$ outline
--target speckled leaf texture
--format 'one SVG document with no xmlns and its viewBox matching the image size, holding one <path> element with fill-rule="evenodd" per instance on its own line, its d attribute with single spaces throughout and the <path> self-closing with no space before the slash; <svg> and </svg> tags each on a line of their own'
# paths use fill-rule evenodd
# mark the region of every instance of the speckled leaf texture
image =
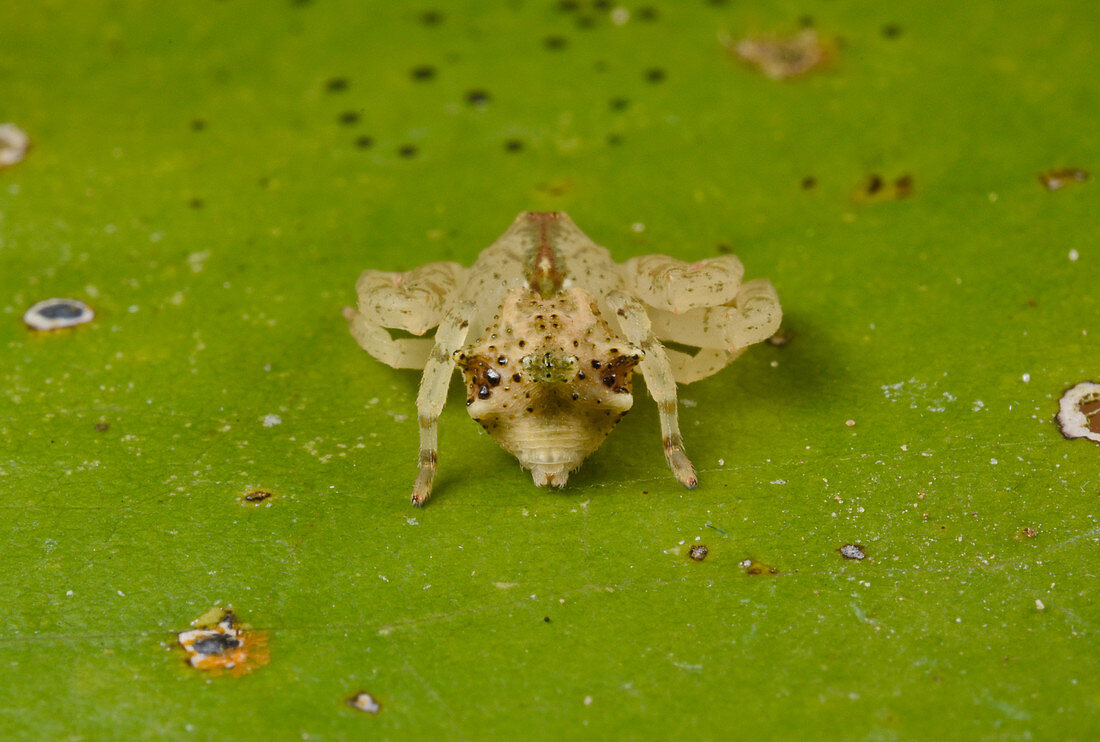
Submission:
<svg viewBox="0 0 1100 742">
<path fill-rule="evenodd" d="M 1054 168 L 1100 172 L 1099 6 L 1090 0 L 651 2 L 455 2 L 38 0 L 0 4 L 0 121 L 18 124 L 33 142 L 24 160 L 0 171 L 0 737 L 6 740 L 197 739 L 567 739 L 1094 740 L 1100 731 L 1097 581 L 1100 446 L 1063 438 L 1053 420 L 1066 387 L 1100 377 L 1100 186 L 1094 178 L 1049 191 L 1037 176 Z M 407 502 L 415 470 L 417 373 L 383 367 L 357 348 L 340 315 L 361 269 L 406 270 L 433 259 L 469 263 L 524 209 L 563 210 L 619 260 L 657 251 L 690 261 L 731 251 L 780 291 L 789 343 L 754 347 L 726 371 L 680 390 L 681 426 L 701 484 L 690 492 L 674 481 L 662 457 L 655 405 L 639 392 L 634 410 L 561 491 L 541 489 L 467 417 L 458 383 L 443 414 L 437 495 L 420 511 Z M 214 606 L 232 606 L 241 622 L 266 633 L 270 660 L 242 676 L 191 669 L 175 637 Z M 827 65 L 796 78 L 774 81 L 730 54 L 729 43 L 750 35 L 789 35 L 811 26 L 828 49 Z M 33 334 L 21 321 L 26 307 L 55 295 L 88 301 L 96 320 L 63 332 Z M 358 691 L 371 694 L 377 714 L 346 704 Z M 253 488 L 272 493 L 260 503 L 242 501 Z M 843 557 L 844 545 L 862 546 L 864 560 Z"/>
</svg>

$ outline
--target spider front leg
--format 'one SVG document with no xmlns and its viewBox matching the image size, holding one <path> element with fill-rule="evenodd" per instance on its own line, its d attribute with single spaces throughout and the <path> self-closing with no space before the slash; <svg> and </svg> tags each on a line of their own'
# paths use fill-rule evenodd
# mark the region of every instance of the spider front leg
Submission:
<svg viewBox="0 0 1100 742">
<path fill-rule="evenodd" d="M 443 316 L 443 309 L 459 285 L 466 269 L 454 262 L 434 262 L 404 273 L 369 270 L 363 272 L 356 284 L 358 300 L 357 307 L 345 307 L 343 313 L 352 334 L 361 347 L 377 359 L 395 368 L 424 368 L 434 343 L 428 338 L 393 338 L 387 328 L 394 328 L 419 336 L 438 326 Z"/>
<path fill-rule="evenodd" d="M 470 301 L 463 301 L 453 306 L 440 323 L 436 335 L 436 340 L 425 365 L 417 399 L 417 406 L 420 442 L 419 469 L 413 488 L 412 503 L 420 507 L 430 495 L 438 460 L 438 440 L 437 429 L 439 417 L 446 400 L 449 384 L 454 368 L 454 354 L 464 343 L 469 330 L 469 325 L 476 313 L 476 307 Z"/>
<path fill-rule="evenodd" d="M 607 301 L 628 341 L 642 349 L 644 356 L 639 368 L 643 375 L 650 394 L 657 402 L 665 454 L 670 468 L 678 480 L 688 488 L 694 488 L 698 482 L 694 468 L 684 451 L 678 423 L 676 383 L 667 353 L 652 331 L 643 303 L 619 289 L 608 294 Z"/>
</svg>

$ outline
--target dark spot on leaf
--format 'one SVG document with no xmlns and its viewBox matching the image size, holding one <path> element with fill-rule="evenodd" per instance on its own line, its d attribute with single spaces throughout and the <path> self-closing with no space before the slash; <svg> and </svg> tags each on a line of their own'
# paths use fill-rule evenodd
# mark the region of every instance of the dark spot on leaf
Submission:
<svg viewBox="0 0 1100 742">
<path fill-rule="evenodd" d="M 80 316 L 84 312 L 80 306 L 66 303 L 56 303 L 45 307 L 38 310 L 39 316 L 49 319 L 74 319 Z"/>
<path fill-rule="evenodd" d="M 412 78 L 417 81 L 429 81 L 435 78 L 436 74 L 436 68 L 430 65 L 418 65 L 412 69 L 410 73 Z"/>
<path fill-rule="evenodd" d="M 412 158 L 416 156 L 418 152 L 417 148 L 413 145 L 407 144 L 402 146 L 398 150 L 398 154 L 404 158 Z"/>
<path fill-rule="evenodd" d="M 518 139 L 509 139 L 504 143 L 504 147 L 507 152 L 518 152 L 522 150 L 524 146 L 522 141 Z"/>
<path fill-rule="evenodd" d="M 716 251 L 720 254 L 732 254 L 733 250 L 732 246 L 724 243 L 721 243 L 716 246 Z"/>
<path fill-rule="evenodd" d="M 359 122 L 360 118 L 359 112 L 352 110 L 347 110 L 338 115 L 338 122 L 344 125 L 353 125 Z"/>
<path fill-rule="evenodd" d="M 902 32 L 902 29 L 900 25 L 893 23 L 882 25 L 881 33 L 885 38 L 894 39 L 900 36 Z"/>
<path fill-rule="evenodd" d="M 491 96 L 488 91 L 481 89 L 475 89 L 467 92 L 466 96 L 466 100 L 468 104 L 478 107 L 484 107 L 490 102 Z"/>
<path fill-rule="evenodd" d="M 95 430 L 99 432 L 107 432 L 110 427 L 109 423 L 103 422 L 99 422 L 94 425 Z"/>
<path fill-rule="evenodd" d="M 238 639 L 226 634 L 213 634 L 199 639 L 193 645 L 194 650 L 200 654 L 209 655 L 221 654 L 229 650 L 239 647 L 241 643 Z"/>
<path fill-rule="evenodd" d="M 564 37 L 558 36 L 548 36 L 543 39 L 543 45 L 547 50 L 554 51 L 559 51 L 563 49 L 567 46 L 567 41 Z"/>
<path fill-rule="evenodd" d="M 257 503 L 266 500 L 272 496 L 272 492 L 260 489 L 251 490 L 244 495 L 243 498 L 246 502 L 253 503 Z"/>
<path fill-rule="evenodd" d="M 349 80 L 345 77 L 334 77 L 327 80 L 325 84 L 325 90 L 330 93 L 346 91 L 349 86 Z"/>
<path fill-rule="evenodd" d="M 188 203 L 189 206 L 194 209 L 199 209 L 203 207 L 204 203 L 203 199 L 199 198 L 192 198 Z"/>
<path fill-rule="evenodd" d="M 578 29 L 583 30 L 588 30 L 594 27 L 595 23 L 595 18 L 589 15 L 579 15 L 576 19 L 575 24 Z"/>
<path fill-rule="evenodd" d="M 545 616 L 543 620 L 546 623 L 550 623 L 551 621 L 550 617 L 549 616 Z"/>
<path fill-rule="evenodd" d="M 190 123 L 190 127 L 192 131 L 199 132 L 204 131 L 207 125 L 206 121 L 202 119 L 193 119 Z"/>
<path fill-rule="evenodd" d="M 707 557 L 709 550 L 707 546 L 702 544 L 693 544 L 689 551 L 689 557 L 693 560 L 699 562 L 703 561 Z"/>
<path fill-rule="evenodd" d="M 913 180 L 911 175 L 908 174 L 904 174 L 897 178 L 894 183 L 895 193 L 897 198 L 906 198 L 912 194 L 913 186 Z"/>
<path fill-rule="evenodd" d="M 373 137 L 366 135 L 361 135 L 355 139 L 355 146 L 361 149 L 366 149 L 371 147 L 374 143 Z"/>
<path fill-rule="evenodd" d="M 622 143 L 622 137 L 617 134 L 609 134 L 606 138 L 606 143 L 610 146 L 616 146 Z"/>
<path fill-rule="evenodd" d="M 648 22 L 655 21 L 658 17 L 658 12 L 656 8 L 652 6 L 643 6 L 637 10 L 636 17 L 640 20 Z"/>
<path fill-rule="evenodd" d="M 817 179 L 813 176 L 806 176 L 802 178 L 800 183 L 802 190 L 809 190 L 815 187 L 817 183 Z"/>
<path fill-rule="evenodd" d="M 609 103 L 610 108 L 615 111 L 622 111 L 627 109 L 630 104 L 630 99 L 623 97 L 615 97 L 610 100 Z"/>
<path fill-rule="evenodd" d="M 420 14 L 420 22 L 426 26 L 436 26 L 443 22 L 444 16 L 442 13 L 436 10 L 427 10 Z"/>
<path fill-rule="evenodd" d="M 903 199 L 912 195 L 914 186 L 913 176 L 909 174 L 902 174 L 891 182 L 878 173 L 872 173 L 867 178 L 852 194 L 853 201 L 860 203 L 878 203 L 886 201 Z"/>
<path fill-rule="evenodd" d="M 652 84 L 657 84 L 662 82 L 665 80 L 666 74 L 662 68 L 650 68 L 645 73 L 645 77 L 646 81 Z"/>
<path fill-rule="evenodd" d="M 580 6 L 579 2 L 576 0 L 559 0 L 556 7 L 559 12 L 574 12 L 578 10 Z"/>
</svg>

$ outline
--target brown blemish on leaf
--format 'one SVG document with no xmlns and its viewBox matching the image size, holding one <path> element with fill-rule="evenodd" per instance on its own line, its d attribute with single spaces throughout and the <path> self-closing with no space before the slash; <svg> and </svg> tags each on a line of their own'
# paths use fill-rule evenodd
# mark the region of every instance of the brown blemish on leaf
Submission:
<svg viewBox="0 0 1100 742">
<path fill-rule="evenodd" d="M 741 562 L 741 566 L 745 569 L 746 573 L 751 576 L 774 575 L 779 572 L 776 568 L 762 563 L 750 558 Z"/>
<path fill-rule="evenodd" d="M 1067 439 L 1084 438 L 1100 443 L 1100 383 L 1087 381 L 1079 383 L 1065 391 L 1059 401 L 1059 411 L 1055 419 L 1063 436 Z"/>
<path fill-rule="evenodd" d="M 193 668 L 217 674 L 228 672 L 236 677 L 249 673 L 271 661 L 267 646 L 268 638 L 266 632 L 255 630 L 239 623 L 231 608 L 215 608 L 191 622 L 194 628 L 179 633 L 177 640 L 186 653 L 186 662 Z"/>
<path fill-rule="evenodd" d="M 688 557 L 694 561 L 701 562 L 707 557 L 709 550 L 707 546 L 703 544 L 695 544 L 690 547 Z"/>
<path fill-rule="evenodd" d="M 769 78 L 775 80 L 784 80 L 800 76 L 826 64 L 835 52 L 835 44 L 823 42 L 814 28 L 807 28 L 793 35 L 784 37 L 774 35 L 750 36 L 735 42 L 725 36 L 719 38 L 731 53 Z"/>
<path fill-rule="evenodd" d="M 256 504 L 264 501 L 270 498 L 273 494 L 271 491 L 257 488 L 248 490 L 243 496 L 242 498 L 246 503 Z"/>
<path fill-rule="evenodd" d="M 1056 168 L 1043 172 L 1038 175 L 1038 179 L 1048 190 L 1053 191 L 1058 190 L 1071 183 L 1082 183 L 1090 180 L 1090 174 L 1085 170 L 1078 168 L 1066 167 L 1068 168 Z"/>
<path fill-rule="evenodd" d="M 1029 539 L 1034 538 L 1037 534 L 1036 530 L 1026 525 L 1018 530 L 1015 536 L 1016 540 Z"/>
<path fill-rule="evenodd" d="M 110 424 L 105 422 L 99 422 L 95 423 L 94 427 L 97 432 L 107 432 L 110 428 Z"/>
</svg>

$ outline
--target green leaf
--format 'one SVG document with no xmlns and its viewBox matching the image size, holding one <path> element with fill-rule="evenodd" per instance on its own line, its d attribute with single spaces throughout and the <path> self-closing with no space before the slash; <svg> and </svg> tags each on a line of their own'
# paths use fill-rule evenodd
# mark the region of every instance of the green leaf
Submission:
<svg viewBox="0 0 1100 742">
<path fill-rule="evenodd" d="M 0 735 L 7 739 L 479 738 L 1092 739 L 1100 725 L 1096 596 L 1098 446 L 1063 438 L 1053 420 L 1063 389 L 1098 375 L 1100 229 L 1095 181 L 1047 191 L 1036 176 L 1054 167 L 1100 168 L 1100 94 L 1094 67 L 1099 20 L 1093 2 L 754 3 L 664 2 L 613 9 L 590 3 L 232 2 L 10 3 L 0 9 L 0 121 L 16 122 L 33 140 L 25 160 L 0 171 L 0 502 L 4 515 L 0 585 Z M 655 251 L 693 260 L 730 250 L 779 289 L 790 343 L 755 347 L 723 373 L 681 389 L 680 423 L 701 484 L 688 492 L 666 470 L 653 402 L 638 393 L 635 409 L 562 491 L 542 489 L 467 418 L 456 387 L 443 414 L 437 494 L 423 511 L 408 505 L 416 458 L 416 373 L 385 368 L 358 349 L 339 316 L 362 269 L 406 270 L 433 259 L 470 263 L 524 209 L 562 209 L 619 260 Z M 240 677 L 189 668 L 175 636 L 213 606 L 231 606 L 242 622 L 267 633 L 271 661 Z M 835 51 L 825 68 L 779 83 L 733 58 L 718 37 L 797 32 L 804 14 Z M 91 325 L 35 334 L 20 322 L 26 307 L 54 295 L 86 300 L 98 313 Z M 872 176 L 912 181 L 908 198 L 852 198 Z M 372 715 L 344 703 L 361 690 L 381 704 Z M 257 504 L 241 501 L 255 487 L 273 494 Z M 840 555 L 846 543 L 863 547 L 862 561 Z M 709 547 L 704 562 L 687 558 L 695 543 Z"/>
</svg>

